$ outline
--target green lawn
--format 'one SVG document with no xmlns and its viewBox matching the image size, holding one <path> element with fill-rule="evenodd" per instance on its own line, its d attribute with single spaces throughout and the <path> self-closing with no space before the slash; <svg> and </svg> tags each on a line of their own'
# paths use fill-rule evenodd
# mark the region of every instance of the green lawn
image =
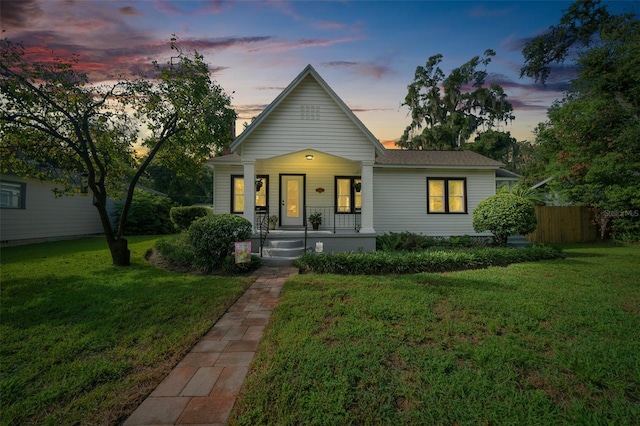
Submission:
<svg viewBox="0 0 640 426">
<path fill-rule="evenodd" d="M 251 278 L 181 275 L 153 267 L 142 257 L 155 241 L 154 237 L 131 237 L 132 266 L 123 268 L 113 266 L 103 237 L 1 249 L 0 368 L 0 417 L 2 424 L 119 424 L 125 419 L 229 306 L 250 284 Z"/>
<path fill-rule="evenodd" d="M 473 425 L 638 424 L 640 413 L 640 246 L 602 246 L 566 246 L 567 259 L 529 263 L 464 272 L 399 276 L 368 276 L 302 275 L 288 281 L 264 337 L 251 372 L 232 414 L 231 424 L 326 425 L 358 424 Z"/>
</svg>

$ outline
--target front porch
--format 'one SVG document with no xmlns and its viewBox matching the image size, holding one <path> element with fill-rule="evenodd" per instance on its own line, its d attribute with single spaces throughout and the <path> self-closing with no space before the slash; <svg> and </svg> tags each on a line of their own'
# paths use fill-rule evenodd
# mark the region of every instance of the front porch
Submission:
<svg viewBox="0 0 640 426">
<path fill-rule="evenodd" d="M 256 229 L 252 237 L 252 249 L 253 253 L 262 257 L 265 263 L 276 266 L 293 264 L 294 259 L 306 252 L 326 253 L 339 252 L 364 252 L 375 251 L 376 245 L 376 234 L 361 232 L 360 219 L 360 214 L 337 214 L 333 206 L 306 206 L 304 214 L 304 227 L 279 227 L 275 229 L 269 229 L 268 211 L 256 211 Z M 320 213 L 323 219 L 317 230 L 313 229 L 307 218 L 314 213 Z"/>
<path fill-rule="evenodd" d="M 308 230 L 329 231 L 335 234 L 357 233 L 375 234 L 373 222 L 373 161 L 357 161 L 313 150 L 305 150 L 294 153 L 263 159 L 242 162 L 229 172 L 231 184 L 230 209 L 232 213 L 242 214 L 253 226 L 256 233 L 265 230 L 269 219 L 277 217 L 277 228 L 285 231 Z M 318 215 L 321 222 L 316 230 L 314 226 Z"/>
</svg>

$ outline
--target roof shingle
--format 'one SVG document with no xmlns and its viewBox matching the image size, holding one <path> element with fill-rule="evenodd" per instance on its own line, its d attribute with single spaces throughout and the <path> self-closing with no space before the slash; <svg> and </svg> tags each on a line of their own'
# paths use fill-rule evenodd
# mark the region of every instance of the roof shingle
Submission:
<svg viewBox="0 0 640 426">
<path fill-rule="evenodd" d="M 485 167 L 498 168 L 503 166 L 503 163 L 481 155 L 472 151 L 440 151 L 418 150 L 407 150 L 387 149 L 384 154 L 376 158 L 376 164 L 383 165 L 410 166 L 454 166 Z"/>
</svg>

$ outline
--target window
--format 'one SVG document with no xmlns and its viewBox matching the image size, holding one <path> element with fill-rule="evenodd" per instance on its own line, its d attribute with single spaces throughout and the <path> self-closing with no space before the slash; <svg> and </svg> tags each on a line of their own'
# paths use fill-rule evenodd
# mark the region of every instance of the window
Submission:
<svg viewBox="0 0 640 426">
<path fill-rule="evenodd" d="M 353 213 L 360 212 L 362 204 L 361 187 L 362 182 L 360 177 L 353 177 L 339 176 L 335 178 L 335 193 L 336 198 L 335 203 L 336 209 L 336 213 Z"/>
<path fill-rule="evenodd" d="M 243 214 L 244 210 L 244 203 L 245 187 L 244 176 L 240 175 L 231 175 L 231 213 Z M 256 200 L 255 204 L 256 210 L 264 211 L 268 210 L 268 175 L 258 175 L 256 178 Z"/>
<path fill-rule="evenodd" d="M 427 208 L 428 213 L 467 213 L 466 196 L 466 178 L 427 178 L 427 197 L 428 201 Z"/>
<path fill-rule="evenodd" d="M 5 182 L 0 182 L 0 207 L 2 208 L 25 209 L 25 197 L 26 185 L 25 183 Z"/>
</svg>

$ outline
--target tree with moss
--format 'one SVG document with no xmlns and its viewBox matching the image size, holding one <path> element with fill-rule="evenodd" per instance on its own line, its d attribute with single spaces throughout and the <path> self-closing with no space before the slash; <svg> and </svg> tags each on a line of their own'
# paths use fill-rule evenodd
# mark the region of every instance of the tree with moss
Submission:
<svg viewBox="0 0 640 426">
<path fill-rule="evenodd" d="M 502 122 L 507 123 L 514 119 L 512 105 L 506 100 L 507 96 L 502 87 L 496 84 L 486 85 L 487 67 L 495 53 L 491 50 L 486 50 L 483 57 L 476 56 L 459 67 L 452 70 L 447 77 L 439 65 L 444 57 L 440 54 L 431 56 L 424 66 L 417 66 L 415 73 L 414 80 L 408 87 L 408 92 L 402 105 L 410 108 L 411 122 L 397 144 L 400 148 L 445 150 L 460 149 L 477 130 L 487 130 Z"/>
</svg>

